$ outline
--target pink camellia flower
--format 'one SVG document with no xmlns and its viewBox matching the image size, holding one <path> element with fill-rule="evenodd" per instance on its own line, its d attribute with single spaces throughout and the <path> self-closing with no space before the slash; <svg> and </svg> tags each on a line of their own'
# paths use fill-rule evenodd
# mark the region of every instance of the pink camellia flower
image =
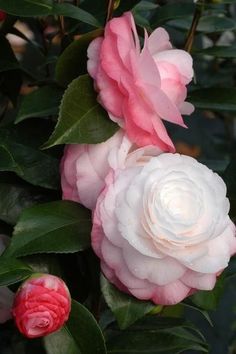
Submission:
<svg viewBox="0 0 236 354">
<path fill-rule="evenodd" d="M 140 164 L 135 160 L 124 169 L 111 170 L 106 179 L 106 186 L 99 196 L 94 213 L 92 235 L 92 247 L 101 260 L 102 270 L 106 277 L 121 290 L 133 295 L 139 299 L 152 301 L 157 304 L 164 305 L 176 304 L 197 290 L 210 290 L 214 287 L 217 277 L 228 264 L 231 255 L 236 252 L 235 226 L 228 216 L 229 208 L 229 202 L 226 196 L 226 187 L 222 179 L 205 166 L 190 157 L 178 154 L 164 153 L 158 156 L 144 160 Z"/>
<path fill-rule="evenodd" d="M 28 338 L 34 338 L 44 336 L 60 329 L 67 320 L 69 316 L 71 305 L 71 300 L 69 291 L 65 283 L 59 278 L 55 276 L 47 274 L 40 274 L 40 275 L 32 277 L 25 281 L 16 294 L 14 301 L 12 313 L 19 331 Z"/>
<path fill-rule="evenodd" d="M 100 193 L 105 186 L 105 179 L 111 168 L 113 169 L 124 168 L 133 159 L 139 159 L 142 155 L 154 156 L 162 151 L 159 148 L 154 146 L 148 146 L 143 149 L 138 149 L 134 150 L 135 146 L 130 141 L 125 134 L 123 130 L 119 130 L 118 132 L 105 142 L 100 144 L 81 144 L 67 145 L 61 162 L 61 183 L 63 195 L 63 199 L 73 200 L 74 201 L 79 202 L 89 209 L 93 209 L 95 207 L 97 199 Z"/>
<path fill-rule="evenodd" d="M 162 119 L 185 127 L 181 114 L 192 114 L 193 106 L 185 101 L 187 93 L 186 86 L 193 78 L 192 57 L 185 51 L 172 48 L 168 33 L 162 28 L 158 28 L 148 37 L 146 31 L 143 48 L 141 49 L 137 32 L 131 12 L 127 12 L 122 17 L 113 19 L 106 24 L 104 37 L 99 37 L 92 41 L 88 49 L 88 72 L 95 81 L 95 87 L 99 94 L 99 101 L 109 113 L 110 118 L 124 128 L 130 140 L 139 146 L 152 145 L 157 145 L 164 151 L 174 152 L 175 148 L 163 124 Z"/>
</svg>

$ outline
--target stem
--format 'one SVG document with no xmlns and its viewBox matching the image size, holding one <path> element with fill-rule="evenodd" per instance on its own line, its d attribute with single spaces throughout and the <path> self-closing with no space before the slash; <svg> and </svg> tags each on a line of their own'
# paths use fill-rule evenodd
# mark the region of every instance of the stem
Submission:
<svg viewBox="0 0 236 354">
<path fill-rule="evenodd" d="M 60 29 L 61 37 L 64 37 L 65 35 L 65 27 L 64 16 L 59 16 L 59 25 Z M 58 3 L 63 3 L 63 0 L 58 0 Z"/>
<path fill-rule="evenodd" d="M 109 1 L 108 4 L 107 12 L 106 23 L 111 19 L 113 14 L 114 8 L 115 0 L 107 0 Z"/>
<path fill-rule="evenodd" d="M 196 4 L 195 10 L 191 26 L 189 31 L 187 37 L 184 48 L 186 51 L 190 53 L 192 48 L 193 43 L 196 30 L 200 19 L 203 11 L 204 10 L 204 6 L 205 0 L 198 0 Z"/>
</svg>

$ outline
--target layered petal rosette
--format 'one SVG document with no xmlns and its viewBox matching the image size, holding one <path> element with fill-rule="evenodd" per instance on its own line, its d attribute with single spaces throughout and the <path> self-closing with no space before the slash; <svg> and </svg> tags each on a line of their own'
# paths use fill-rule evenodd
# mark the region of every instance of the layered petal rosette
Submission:
<svg viewBox="0 0 236 354">
<path fill-rule="evenodd" d="M 105 28 L 104 37 L 99 37 L 92 41 L 88 49 L 88 72 L 95 81 L 95 87 L 99 94 L 98 98 L 100 102 L 108 112 L 111 119 L 115 121 L 124 128 L 130 140 L 139 146 L 152 145 L 157 145 L 164 151 L 175 151 L 174 146 L 167 132 L 162 119 L 185 127 L 181 114 L 192 114 L 193 106 L 185 101 L 187 93 L 186 86 L 193 78 L 192 57 L 185 51 L 172 48 L 168 33 L 162 28 L 158 28 L 148 37 L 146 30 L 143 48 L 141 49 L 137 32 L 132 14 L 128 12 L 121 17 L 115 18 L 108 22 Z"/>
<path fill-rule="evenodd" d="M 199 163 L 193 158 L 177 154 L 164 153 L 153 158 L 143 159 L 141 163 L 135 160 L 123 169 L 111 170 L 106 179 L 106 187 L 99 196 L 93 218 L 92 243 L 93 249 L 101 260 L 101 267 L 106 277 L 120 289 L 140 299 L 151 299 L 154 303 L 166 305 L 178 303 L 197 289 L 210 290 L 214 287 L 217 275 L 227 266 L 231 255 L 236 252 L 235 226 L 228 216 L 229 208 L 229 202 L 226 196 L 226 188 L 222 179 L 205 166 Z"/>
<path fill-rule="evenodd" d="M 14 301 L 12 313 L 19 331 L 28 338 L 35 338 L 47 335 L 61 328 L 68 319 L 71 307 L 71 299 L 69 291 L 63 280 L 55 276 L 48 274 L 40 274 L 37 276 L 33 276 L 24 282 L 17 292 Z"/>
<path fill-rule="evenodd" d="M 158 147 L 152 146 L 148 146 L 142 149 L 135 149 L 135 146 L 130 141 L 122 129 L 102 144 L 82 144 L 66 145 L 61 164 L 61 183 L 63 195 L 62 198 L 79 202 L 89 209 L 93 209 L 95 207 L 97 199 L 100 193 L 105 186 L 105 179 L 111 168 L 114 169 L 122 169 L 134 160 L 147 159 L 147 156 L 154 156 L 162 152 Z"/>
</svg>

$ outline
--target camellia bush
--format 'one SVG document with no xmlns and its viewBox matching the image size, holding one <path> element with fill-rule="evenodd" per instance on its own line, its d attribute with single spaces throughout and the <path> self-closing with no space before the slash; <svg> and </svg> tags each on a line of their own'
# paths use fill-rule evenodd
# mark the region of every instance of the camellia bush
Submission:
<svg viewBox="0 0 236 354">
<path fill-rule="evenodd" d="M 212 310 L 217 310 L 234 279 L 236 246 L 235 226 L 236 208 L 235 116 L 236 108 L 235 69 L 236 47 L 236 0 L 164 1 L 158 0 L 0 0 L 0 262 L 0 354 L 71 354 L 212 353 L 206 328 L 212 326 Z M 226 344 L 228 354 L 236 352 L 235 335 Z M 204 322 L 203 326 L 194 320 L 196 313 Z"/>
</svg>

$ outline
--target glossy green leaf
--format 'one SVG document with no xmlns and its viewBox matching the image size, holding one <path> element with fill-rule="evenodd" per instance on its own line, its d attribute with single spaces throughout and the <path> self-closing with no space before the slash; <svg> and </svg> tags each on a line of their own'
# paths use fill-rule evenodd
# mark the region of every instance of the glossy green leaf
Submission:
<svg viewBox="0 0 236 354">
<path fill-rule="evenodd" d="M 232 200 L 236 201 L 236 161 L 234 157 L 229 164 L 224 172 L 223 176 L 222 176 L 227 187 L 227 195 L 230 200 Z"/>
<path fill-rule="evenodd" d="M 159 26 L 159 25 L 171 20 L 184 17 L 193 15 L 195 7 L 193 3 L 177 2 L 179 3 L 174 3 L 168 4 L 157 9 L 154 14 L 151 18 L 150 22 L 153 29 L 154 29 Z"/>
<path fill-rule="evenodd" d="M 0 72 L 11 70 L 14 70 L 19 68 L 19 64 L 9 43 L 5 36 L 1 35 L 0 36 L 0 46 L 1 50 L 0 63 Z"/>
<path fill-rule="evenodd" d="M 107 113 L 97 101 L 97 94 L 93 88 L 93 81 L 87 74 L 72 81 L 65 93 L 62 100 L 58 122 L 53 133 L 44 146 L 47 148 L 53 146 L 53 145 L 73 143 L 89 143 L 93 144 L 103 142 L 112 136 L 118 128 L 117 124 L 116 124 L 110 120 Z"/>
<path fill-rule="evenodd" d="M 236 58 L 236 46 L 232 46 L 213 46 L 196 52 L 196 54 L 200 54 L 212 56 L 220 58 Z"/>
<path fill-rule="evenodd" d="M 19 69 L 19 64 L 15 56 L 7 39 L 0 33 L 0 46 L 1 50 L 0 63 L 0 92 L 7 96 L 12 102 L 15 107 L 17 103 L 18 96 L 22 82 L 21 72 Z"/>
<path fill-rule="evenodd" d="M 177 326 L 169 324 L 164 318 L 159 318 L 146 318 L 145 321 L 142 321 L 129 328 L 130 329 L 116 334 L 118 335 L 113 334 L 111 338 L 107 343 L 108 353 L 125 354 L 123 353 L 141 354 L 145 353 L 152 354 L 178 354 L 186 351 L 187 350 L 195 350 L 201 352 L 208 352 L 207 345 L 203 337 L 199 332 L 199 331 L 191 327 L 184 325 Z M 172 323 L 177 319 L 172 319 Z"/>
<path fill-rule="evenodd" d="M 69 17 L 91 25 L 97 27 L 101 26 L 100 25 L 94 16 L 87 12 L 71 4 L 67 3 L 56 3 L 52 0 L 45 0 L 41 1 L 37 0 L 0 0 L 0 9 L 10 14 L 23 17 L 27 17 L 52 15 L 59 15 Z"/>
<path fill-rule="evenodd" d="M 43 341 L 47 354 L 106 354 L 106 348 L 104 339 L 101 330 L 98 325 L 92 314 L 82 305 L 75 301 L 72 301 L 72 306 L 70 316 L 68 321 L 64 327 L 59 331 L 52 334 L 48 336 L 44 337 Z"/>
<path fill-rule="evenodd" d="M 9 256 L 13 255 L 17 257 L 40 253 L 71 253 L 83 250 L 90 246 L 91 217 L 89 211 L 77 203 L 69 201 L 56 201 L 48 203 L 36 205 L 24 210 L 21 215 L 17 224 L 16 224 L 11 242 L 5 253 Z"/>
<path fill-rule="evenodd" d="M 0 171 L 10 171 L 14 172 L 19 176 L 31 184 L 36 185 L 47 188 L 53 189 L 57 189 L 59 184 L 59 161 L 55 158 L 50 155 L 38 150 L 38 149 L 28 146 L 21 142 L 15 141 L 15 136 L 10 134 L 12 133 L 6 129 L 0 129 Z"/>
<path fill-rule="evenodd" d="M 63 86 L 67 86 L 72 80 L 76 78 L 80 75 L 87 73 L 87 49 L 90 42 L 97 37 L 103 34 L 103 29 L 97 29 L 97 30 L 87 33 L 83 35 L 77 40 L 73 41 L 63 52 L 59 58 L 56 65 L 56 70 L 55 74 L 56 76 L 56 80 Z"/>
<path fill-rule="evenodd" d="M 0 219 L 11 225 L 15 225 L 19 217 L 19 216 L 23 209 L 28 207 L 42 200 L 43 196 L 38 193 L 34 192 L 28 187 L 24 187 L 16 184 L 4 183 L 0 182 Z"/>
<path fill-rule="evenodd" d="M 210 325 L 211 326 L 213 327 L 213 324 L 211 319 L 207 311 L 202 309 L 195 305 L 190 301 L 189 300 L 188 298 L 186 301 L 187 302 L 182 302 L 181 304 L 182 306 L 198 312 L 201 314 Z"/>
<path fill-rule="evenodd" d="M 234 20 L 230 18 L 224 16 L 220 14 L 220 15 L 205 16 L 201 17 L 201 18 L 198 24 L 197 29 L 198 32 L 209 33 L 214 33 L 221 32 L 229 30 L 233 30 L 236 28 L 236 24 Z M 172 26 L 179 29 L 185 30 L 189 30 L 190 27 L 192 22 L 192 17 L 185 17 L 187 18 L 174 20 L 169 22 L 168 25 Z"/>
<path fill-rule="evenodd" d="M 21 261 L 18 260 L 11 257 L 11 258 L 0 257 L 0 286 L 7 286 L 18 282 L 30 276 L 33 272 L 33 270 L 26 264 Z"/>
<path fill-rule="evenodd" d="M 119 3 L 119 5 L 116 10 L 115 13 L 116 16 L 120 16 L 125 12 L 133 9 L 140 1 L 141 0 L 120 0 Z"/>
<path fill-rule="evenodd" d="M 17 123 L 24 120 L 28 118 L 41 117 L 45 117 L 51 115 L 56 115 L 59 111 L 59 107 L 63 92 L 64 91 L 56 86 L 44 86 L 23 97 L 17 115 L 15 122 Z"/>
<path fill-rule="evenodd" d="M 205 310 L 214 310 L 216 309 L 218 305 L 224 290 L 224 275 L 217 280 L 217 281 L 215 286 L 213 290 L 209 291 L 199 291 L 191 297 L 191 301 L 196 305 L 201 308 Z"/>
<path fill-rule="evenodd" d="M 189 101 L 193 103 L 196 108 L 213 110 L 218 111 L 236 111 L 236 88 L 225 88 L 217 87 L 219 88 L 212 87 L 210 88 L 202 88 L 191 92 L 188 97 Z"/>
<path fill-rule="evenodd" d="M 124 329 L 128 327 L 136 321 L 146 315 L 156 307 L 153 303 L 146 301 L 140 301 L 133 297 L 121 292 L 106 280 L 106 278 L 102 276 L 101 279 L 101 286 L 102 292 L 106 302 L 116 318 L 120 328 Z"/>
</svg>

